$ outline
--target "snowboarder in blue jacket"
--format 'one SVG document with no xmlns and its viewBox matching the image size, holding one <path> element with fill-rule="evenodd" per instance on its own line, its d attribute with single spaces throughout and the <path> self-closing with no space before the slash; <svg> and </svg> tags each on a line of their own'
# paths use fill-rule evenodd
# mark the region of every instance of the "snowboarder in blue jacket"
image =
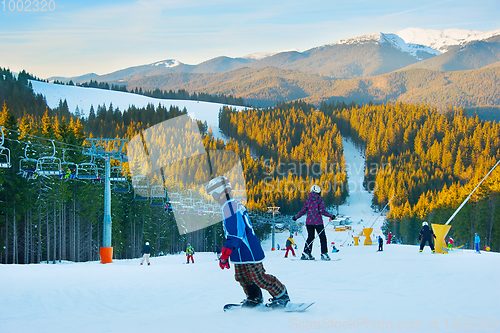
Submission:
<svg viewBox="0 0 500 333">
<path fill-rule="evenodd" d="M 263 298 L 261 288 L 267 290 L 271 295 L 270 303 L 266 306 L 273 307 L 285 307 L 290 300 L 285 286 L 274 276 L 266 273 L 262 263 L 265 257 L 264 252 L 256 235 L 252 227 L 249 216 L 245 206 L 238 201 L 232 198 L 232 189 L 228 179 L 225 177 L 216 177 L 209 182 L 205 189 L 208 195 L 211 195 L 221 206 L 223 218 L 223 226 L 226 240 L 222 249 L 219 261 L 219 265 L 221 269 L 230 269 L 229 260 L 234 264 L 236 282 L 240 283 L 247 297 L 242 303 L 242 307 L 254 307 L 263 303 Z"/>
</svg>

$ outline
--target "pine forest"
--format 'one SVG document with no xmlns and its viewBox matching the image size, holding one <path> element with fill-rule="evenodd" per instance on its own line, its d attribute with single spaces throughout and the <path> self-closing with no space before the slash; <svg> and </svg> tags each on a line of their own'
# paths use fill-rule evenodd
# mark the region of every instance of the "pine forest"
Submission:
<svg viewBox="0 0 500 333">
<path fill-rule="evenodd" d="M 247 207 L 252 214 L 266 212 L 267 207 L 279 206 L 281 214 L 292 215 L 300 210 L 312 184 L 321 185 L 324 203 L 332 212 L 347 199 L 349 192 L 342 137 L 350 139 L 366 152 L 365 187 L 373 193 L 372 206 L 377 209 L 383 208 L 394 195 L 383 232 L 391 232 L 407 244 L 416 244 L 422 221 L 443 224 L 500 158 L 500 129 L 497 122 L 480 120 L 477 116 L 467 116 L 465 110 L 450 108 L 444 112 L 430 106 L 400 103 L 364 104 L 337 102 L 323 103 L 318 107 L 299 100 L 261 109 L 249 108 L 241 112 L 225 106 L 219 112 L 219 127 L 228 139 L 224 141 L 213 137 L 211 128 L 205 123 L 197 122 L 205 150 L 227 150 L 237 154 L 242 162 L 247 192 Z M 153 125 L 186 114 L 189 110 L 160 105 L 141 108 L 115 109 L 112 104 L 92 107 L 87 117 L 71 113 L 65 101 L 61 101 L 57 108 L 49 108 L 43 96 L 34 94 L 29 80 L 36 79 L 24 71 L 15 76 L 8 70 L 2 69 L 0 75 L 0 124 L 3 128 L 4 140 L 2 148 L 10 151 L 10 168 L 0 168 L 0 263 L 29 263 L 98 260 L 102 238 L 104 182 L 99 179 L 73 181 L 70 174 L 76 165 L 95 164 L 102 171 L 104 161 L 91 159 L 85 152 L 91 138 L 131 139 Z M 139 200 L 131 186 L 132 180 L 128 164 L 114 161 L 113 168 L 129 181 L 114 184 L 112 198 L 112 241 L 115 258 L 137 258 L 146 239 L 152 242 L 154 254 L 174 253 L 184 250 L 188 241 L 198 251 L 211 251 L 223 242 L 223 232 L 221 223 L 187 234 L 180 234 L 168 203 L 154 206 L 150 200 Z M 450 235 L 458 242 L 472 246 L 475 232 L 482 234 L 493 251 L 500 251 L 500 170 L 495 170 L 453 220 Z M 58 157 L 64 173 L 58 176 L 34 176 L 30 172 L 41 157 Z M 194 178 L 206 178 L 194 159 L 181 167 L 193 170 Z M 261 239 L 270 231 L 269 225 L 254 225 Z"/>
</svg>

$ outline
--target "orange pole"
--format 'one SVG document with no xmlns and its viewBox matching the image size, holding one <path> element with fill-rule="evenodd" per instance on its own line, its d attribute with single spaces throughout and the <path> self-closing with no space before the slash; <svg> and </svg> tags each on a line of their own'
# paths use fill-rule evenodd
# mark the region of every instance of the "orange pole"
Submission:
<svg viewBox="0 0 500 333">
<path fill-rule="evenodd" d="M 108 263 L 112 263 L 113 251 L 113 247 L 101 247 L 99 253 L 101 259 L 101 263 L 104 264 Z"/>
</svg>

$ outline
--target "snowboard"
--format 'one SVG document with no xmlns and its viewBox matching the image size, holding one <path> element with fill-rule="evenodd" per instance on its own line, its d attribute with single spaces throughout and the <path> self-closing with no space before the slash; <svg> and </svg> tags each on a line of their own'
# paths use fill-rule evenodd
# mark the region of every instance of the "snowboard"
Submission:
<svg viewBox="0 0 500 333">
<path fill-rule="evenodd" d="M 223 308 L 224 312 L 235 310 L 246 309 L 262 311 L 273 311 L 278 310 L 286 312 L 303 312 L 307 309 L 314 304 L 314 302 L 306 303 L 292 303 L 288 302 L 285 308 L 275 308 L 269 307 L 263 304 L 257 306 L 253 308 L 244 308 L 239 304 L 226 304 Z"/>
</svg>

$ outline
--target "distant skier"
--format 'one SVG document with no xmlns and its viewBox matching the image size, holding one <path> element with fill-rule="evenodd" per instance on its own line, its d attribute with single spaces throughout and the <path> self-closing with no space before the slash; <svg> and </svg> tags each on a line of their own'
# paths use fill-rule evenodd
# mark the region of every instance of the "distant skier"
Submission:
<svg viewBox="0 0 500 333">
<path fill-rule="evenodd" d="M 252 227 L 246 207 L 238 201 L 232 198 L 232 189 L 228 179 L 225 177 L 216 177 L 209 182 L 205 188 L 207 194 L 212 196 L 221 206 L 223 218 L 223 226 L 226 237 L 219 263 L 221 269 L 230 269 L 229 257 L 234 264 L 235 276 L 235 280 L 239 282 L 245 293 L 247 298 L 242 302 L 242 307 L 254 307 L 263 303 L 263 297 L 261 288 L 266 290 L 272 295 L 271 303 L 266 305 L 270 307 L 285 307 L 290 299 L 288 295 L 286 287 L 274 276 L 266 273 L 262 262 L 265 256 L 259 241 Z"/>
<path fill-rule="evenodd" d="M 292 218 L 295 221 L 302 216 L 307 213 L 306 226 L 308 236 L 301 259 L 304 260 L 312 260 L 316 259 L 311 255 L 312 247 L 315 236 L 315 231 L 318 233 L 321 245 L 321 260 L 331 260 L 328 254 L 327 239 L 323 223 L 322 214 L 333 220 L 336 216 L 326 211 L 323 201 L 321 198 L 321 188 L 317 185 L 313 185 L 310 190 L 309 196 L 300 212 Z"/>
<path fill-rule="evenodd" d="M 475 249 L 476 253 L 480 253 L 480 236 L 479 238 L 478 233 L 475 233 Z"/>
<path fill-rule="evenodd" d="M 425 220 L 422 225 L 423 225 L 421 230 L 419 234 L 420 247 L 420 251 L 418 252 L 422 252 L 427 241 L 432 251 L 432 253 L 435 253 L 434 245 L 433 241 L 436 237 L 433 232 L 429 227 L 427 222 Z"/>
<path fill-rule="evenodd" d="M 289 257 L 288 256 L 289 251 L 291 251 L 293 256 L 296 257 L 294 250 L 292 246 L 296 246 L 293 239 L 293 234 L 290 234 L 290 235 L 286 242 L 286 249 L 285 258 Z"/>
<path fill-rule="evenodd" d="M 453 247 L 454 240 L 451 236 L 448 240 L 447 247 L 449 252 L 450 251 L 454 248 Z"/>
<path fill-rule="evenodd" d="M 140 265 L 143 265 L 144 261 L 146 261 L 148 266 L 149 264 L 150 266 L 150 262 L 149 260 L 151 252 L 151 248 L 149 244 L 149 242 L 146 242 L 141 253 L 143 255 L 141 261 Z"/>
<path fill-rule="evenodd" d="M 194 249 L 188 242 L 186 250 L 187 262 L 186 262 L 188 265 L 191 258 L 191 262 L 194 263 L 194 259 L 193 256 L 195 253 Z"/>
<path fill-rule="evenodd" d="M 383 251 L 383 238 L 380 236 L 378 236 L 378 251 Z"/>
<path fill-rule="evenodd" d="M 389 232 L 388 235 L 386 244 L 391 244 L 392 234 L 393 233 Z"/>
</svg>

